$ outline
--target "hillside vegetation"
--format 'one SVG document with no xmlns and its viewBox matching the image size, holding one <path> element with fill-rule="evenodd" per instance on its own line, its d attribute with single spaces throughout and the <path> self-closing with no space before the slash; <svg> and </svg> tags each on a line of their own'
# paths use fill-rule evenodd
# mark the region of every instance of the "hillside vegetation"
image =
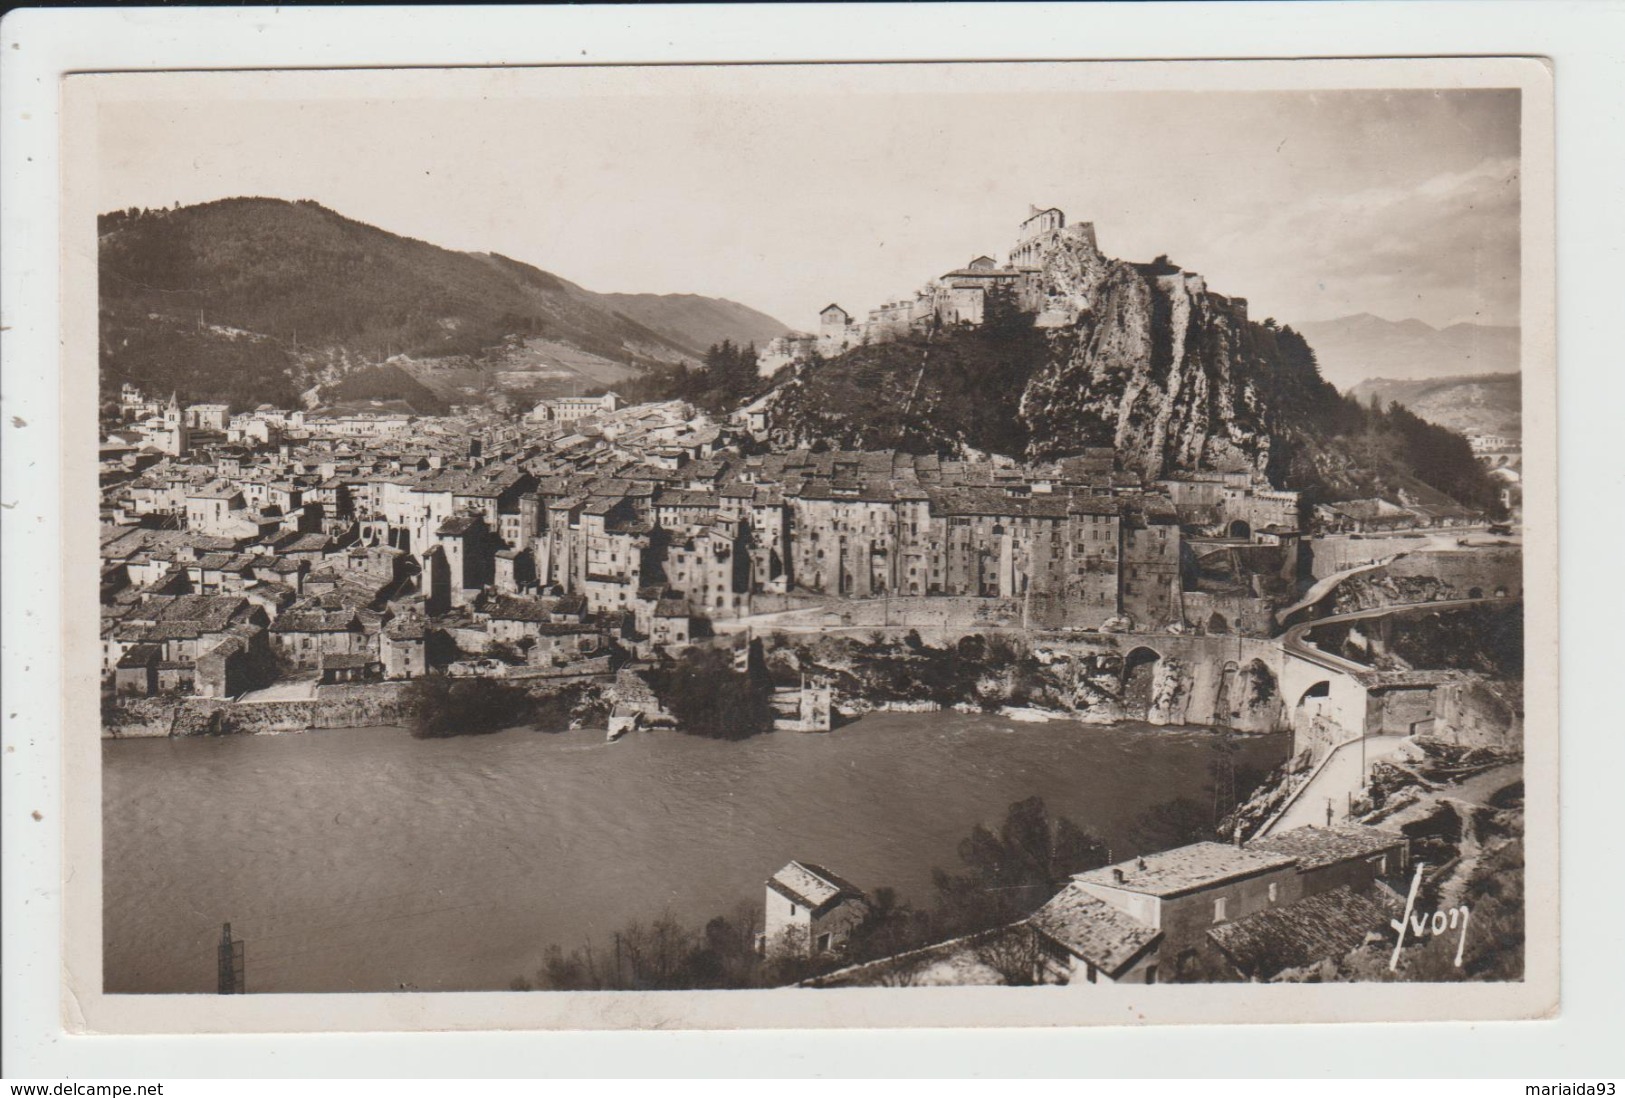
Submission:
<svg viewBox="0 0 1625 1098">
<path fill-rule="evenodd" d="M 1518 438 L 1521 434 L 1521 375 L 1516 373 L 1448 377 L 1411 381 L 1376 378 L 1362 382 L 1350 391 L 1350 395 L 1362 401 L 1377 400 L 1383 406 L 1397 402 L 1428 421 L 1461 433 L 1472 432 Z"/>
<path fill-rule="evenodd" d="M 993 296 L 984 326 L 944 329 L 891 342 L 861 346 L 828 361 L 817 360 L 799 367 L 779 397 L 774 416 L 795 443 L 853 449 L 897 449 L 915 453 L 961 453 L 970 450 L 1020 456 L 1028 447 L 1032 434 L 1020 415 L 1020 400 L 1032 376 L 1045 364 L 1053 350 L 1045 336 L 1003 296 Z"/>
<path fill-rule="evenodd" d="M 645 295 L 608 298 L 506 256 L 458 253 L 357 222 L 311 202 L 234 198 L 173 210 L 125 210 L 99 217 L 101 359 L 104 388 L 130 379 L 157 393 L 178 390 L 187 400 L 222 399 L 237 404 L 294 403 L 298 392 L 398 356 L 476 367 L 495 360 L 517 340 L 548 339 L 635 368 L 696 358 L 693 331 L 729 331 L 730 319 L 755 332 L 775 322 L 741 306 L 705 298 L 668 302 L 650 315 L 678 327 L 674 335 L 632 320 Z M 401 384 L 380 396 L 417 402 L 425 397 L 405 371 L 374 377 L 367 385 L 376 392 L 388 376 Z"/>
</svg>

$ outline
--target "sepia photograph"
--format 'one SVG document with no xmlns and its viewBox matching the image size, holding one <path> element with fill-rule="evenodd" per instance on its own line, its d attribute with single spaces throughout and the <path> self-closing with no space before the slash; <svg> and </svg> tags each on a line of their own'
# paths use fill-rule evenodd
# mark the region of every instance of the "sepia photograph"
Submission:
<svg viewBox="0 0 1625 1098">
<path fill-rule="evenodd" d="M 94 493 L 70 494 L 69 588 L 97 636 L 74 656 L 89 807 L 83 978 L 134 1017 L 147 1001 L 229 1013 L 237 997 L 494 992 L 522 1025 L 645 1024 L 586 993 L 762 993 L 669 1008 L 702 1025 L 821 1025 L 925 1024 L 923 1003 L 964 1004 L 942 1016 L 1075 1024 L 1126 1000 L 1151 1021 L 1535 1016 L 1556 1005 L 1555 395 L 1550 278 L 1550 79 L 1536 61 L 628 66 L 489 71 L 82 74 L 66 80 L 74 146 L 64 233 L 79 241 L 69 367 Z"/>
</svg>

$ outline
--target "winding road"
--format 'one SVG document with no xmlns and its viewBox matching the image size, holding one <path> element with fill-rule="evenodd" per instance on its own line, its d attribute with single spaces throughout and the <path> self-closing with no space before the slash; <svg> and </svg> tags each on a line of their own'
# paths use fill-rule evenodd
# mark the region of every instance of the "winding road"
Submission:
<svg viewBox="0 0 1625 1098">
<path fill-rule="evenodd" d="M 1293 798 L 1284 812 L 1259 832 L 1259 836 L 1309 825 L 1323 826 L 1330 822 L 1339 822 L 1347 818 L 1349 797 L 1364 788 L 1369 765 L 1394 755 L 1407 738 L 1400 736 L 1374 736 L 1345 743 L 1334 749 L 1310 780 Z M 1328 822 L 1328 805 L 1332 811 Z"/>
<path fill-rule="evenodd" d="M 1510 597 L 1488 597 L 1443 600 L 1373 608 L 1320 618 L 1291 627 L 1282 637 L 1283 647 L 1286 653 L 1326 668 L 1348 674 L 1371 672 L 1373 668 L 1324 651 L 1304 639 L 1304 635 L 1313 628 L 1349 622 L 1415 613 L 1462 609 L 1482 604 L 1501 604 L 1516 600 Z"/>
<path fill-rule="evenodd" d="M 1383 567 L 1397 558 L 1392 556 L 1333 573 L 1317 581 L 1298 601 L 1289 606 L 1276 611 L 1274 617 L 1277 624 L 1284 624 L 1295 613 L 1313 605 L 1345 580 L 1355 575 Z"/>
<path fill-rule="evenodd" d="M 1293 795 L 1286 808 L 1258 832 L 1260 836 L 1301 826 L 1326 824 L 1329 805 L 1333 822 L 1346 819 L 1349 796 L 1364 788 L 1369 765 L 1392 756 L 1408 737 L 1388 735 L 1357 738 L 1335 747 L 1301 789 Z M 1320 619 L 1294 626 L 1282 636 L 1285 653 L 1337 673 L 1353 675 L 1370 672 L 1374 669 L 1320 649 L 1303 638 L 1313 627 L 1416 613 L 1463 609 L 1482 604 L 1496 604 L 1513 601 L 1507 598 L 1486 597 L 1473 599 L 1455 599 L 1367 609 Z"/>
</svg>

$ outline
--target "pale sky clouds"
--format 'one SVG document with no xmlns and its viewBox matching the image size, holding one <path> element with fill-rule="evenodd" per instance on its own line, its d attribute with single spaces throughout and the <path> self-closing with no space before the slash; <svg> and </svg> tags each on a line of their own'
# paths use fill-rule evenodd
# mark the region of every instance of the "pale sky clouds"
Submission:
<svg viewBox="0 0 1625 1098">
<path fill-rule="evenodd" d="M 1366 311 L 1397 320 L 1517 324 L 1519 300 L 1519 103 L 1517 91 L 1168 92 L 1069 90 L 1064 79 L 1037 87 L 1014 67 L 818 66 L 804 69 L 553 70 L 483 95 L 349 99 L 304 94 L 289 76 L 252 100 L 192 94 L 101 107 L 100 208 L 195 202 L 238 194 L 314 199 L 358 220 L 454 249 L 501 251 L 599 291 L 693 292 L 736 299 L 802 328 L 832 299 L 861 312 L 985 251 L 1003 257 L 1030 202 L 1061 206 L 1073 220 L 1092 220 L 1106 253 L 1141 260 L 1161 254 L 1206 276 L 1212 289 L 1249 298 L 1254 316 L 1301 322 Z"/>
</svg>

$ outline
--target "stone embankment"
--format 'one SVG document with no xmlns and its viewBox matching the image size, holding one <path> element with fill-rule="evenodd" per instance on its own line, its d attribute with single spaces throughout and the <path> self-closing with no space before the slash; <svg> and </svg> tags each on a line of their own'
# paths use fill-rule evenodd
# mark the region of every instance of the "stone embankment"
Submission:
<svg viewBox="0 0 1625 1098">
<path fill-rule="evenodd" d="M 321 687 L 315 699 L 256 703 L 238 703 L 228 699 L 198 698 L 156 698 L 122 699 L 103 706 L 103 737 L 124 738 L 295 732 L 308 730 L 395 725 L 405 720 L 404 684 L 378 684 L 352 687 Z"/>
</svg>

